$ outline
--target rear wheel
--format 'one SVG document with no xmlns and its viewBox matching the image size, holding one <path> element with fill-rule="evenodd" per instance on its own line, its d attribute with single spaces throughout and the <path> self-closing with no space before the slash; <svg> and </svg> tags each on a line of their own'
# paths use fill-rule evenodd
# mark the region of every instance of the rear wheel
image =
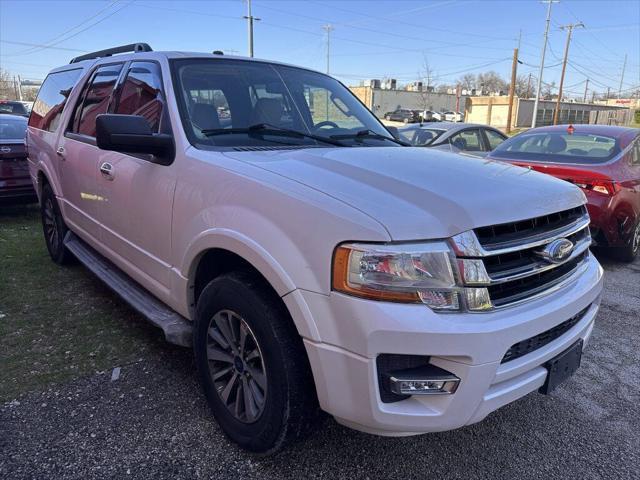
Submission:
<svg viewBox="0 0 640 480">
<path fill-rule="evenodd" d="M 619 247 L 614 249 L 614 255 L 619 259 L 626 262 L 632 262 L 639 256 L 640 252 L 640 220 L 639 220 L 633 231 L 629 240 L 628 244 L 623 247 Z"/>
<path fill-rule="evenodd" d="M 207 285 L 198 299 L 194 332 L 194 350 L 201 383 L 213 414 L 227 436 L 246 450 L 261 453 L 273 453 L 308 432 L 320 417 L 319 409 L 308 362 L 302 341 L 279 301 L 257 276 L 242 271 L 217 277 Z"/>
<path fill-rule="evenodd" d="M 44 184 L 42 191 L 41 205 L 40 206 L 44 237 L 47 249 L 53 261 L 60 265 L 67 264 L 71 262 L 73 258 L 71 253 L 64 247 L 64 238 L 68 229 L 62 217 L 57 200 L 49 184 Z"/>
</svg>

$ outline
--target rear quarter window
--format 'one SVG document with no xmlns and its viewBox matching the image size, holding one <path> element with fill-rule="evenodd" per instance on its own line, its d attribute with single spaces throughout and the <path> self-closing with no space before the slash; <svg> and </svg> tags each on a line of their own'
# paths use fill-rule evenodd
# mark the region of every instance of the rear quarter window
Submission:
<svg viewBox="0 0 640 480">
<path fill-rule="evenodd" d="M 73 88 L 77 82 L 82 72 L 82 69 L 73 69 L 49 74 L 43 83 L 39 91 L 29 119 L 29 126 L 39 129 L 52 132 L 56 130 L 60 122 L 61 116 L 67 100 Z"/>
</svg>

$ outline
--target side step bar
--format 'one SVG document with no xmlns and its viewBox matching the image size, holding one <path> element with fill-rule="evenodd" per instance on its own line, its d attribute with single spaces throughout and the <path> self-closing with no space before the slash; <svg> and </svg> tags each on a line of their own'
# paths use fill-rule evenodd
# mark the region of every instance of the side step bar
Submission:
<svg viewBox="0 0 640 480">
<path fill-rule="evenodd" d="M 65 236 L 64 245 L 77 259 L 134 309 L 145 317 L 149 322 L 163 330 L 166 340 L 170 343 L 190 348 L 192 344 L 192 327 L 191 322 L 169 308 L 129 277 L 116 266 L 70 231 Z"/>
</svg>

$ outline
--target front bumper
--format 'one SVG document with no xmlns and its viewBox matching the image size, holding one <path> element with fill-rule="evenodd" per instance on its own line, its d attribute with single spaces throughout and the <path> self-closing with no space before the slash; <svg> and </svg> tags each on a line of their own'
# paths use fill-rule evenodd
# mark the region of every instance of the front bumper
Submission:
<svg viewBox="0 0 640 480">
<path fill-rule="evenodd" d="M 514 307 L 483 314 L 435 314 L 425 306 L 369 301 L 334 293 L 328 296 L 305 291 L 295 291 L 306 304 L 318 328 L 320 342 L 304 339 L 314 377 L 321 407 L 342 423 L 353 428 L 375 434 L 399 436 L 453 429 L 479 421 L 498 408 L 536 390 L 543 385 L 547 374 L 543 364 L 560 353 L 581 338 L 586 343 L 592 331 L 602 288 L 602 269 L 594 257 L 590 255 L 586 269 L 564 288 L 537 300 Z M 452 373 L 462 380 L 459 387 L 453 395 L 414 396 L 396 403 L 383 403 L 380 398 L 376 368 L 376 356 L 383 353 L 431 356 L 431 363 Z M 543 347 L 517 359 L 501 364 L 501 360 L 510 346 L 547 330 L 570 318 L 588 306 L 588 311 L 574 327 Z"/>
</svg>

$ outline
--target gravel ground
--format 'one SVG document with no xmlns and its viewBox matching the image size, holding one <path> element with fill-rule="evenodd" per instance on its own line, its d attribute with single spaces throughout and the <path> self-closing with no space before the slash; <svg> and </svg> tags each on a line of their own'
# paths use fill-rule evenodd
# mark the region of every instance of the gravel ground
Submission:
<svg viewBox="0 0 640 480">
<path fill-rule="evenodd" d="M 399 439 L 370 436 L 343 428 L 330 419 L 313 437 L 272 458 L 260 458 L 239 450 L 225 438 L 210 415 L 196 382 L 190 351 L 162 343 L 150 335 L 151 347 L 140 360 L 121 366 L 120 378 L 112 382 L 112 371 L 106 371 L 37 393 L 30 393 L 0 406 L 0 478 L 74 478 L 83 479 L 106 478 L 275 478 L 430 478 L 434 476 L 453 479 L 574 478 L 640 478 L 640 318 L 640 261 L 628 266 L 603 259 L 606 272 L 606 287 L 594 334 L 578 373 L 551 396 L 532 394 L 490 415 L 484 422 L 455 431 Z"/>
</svg>

